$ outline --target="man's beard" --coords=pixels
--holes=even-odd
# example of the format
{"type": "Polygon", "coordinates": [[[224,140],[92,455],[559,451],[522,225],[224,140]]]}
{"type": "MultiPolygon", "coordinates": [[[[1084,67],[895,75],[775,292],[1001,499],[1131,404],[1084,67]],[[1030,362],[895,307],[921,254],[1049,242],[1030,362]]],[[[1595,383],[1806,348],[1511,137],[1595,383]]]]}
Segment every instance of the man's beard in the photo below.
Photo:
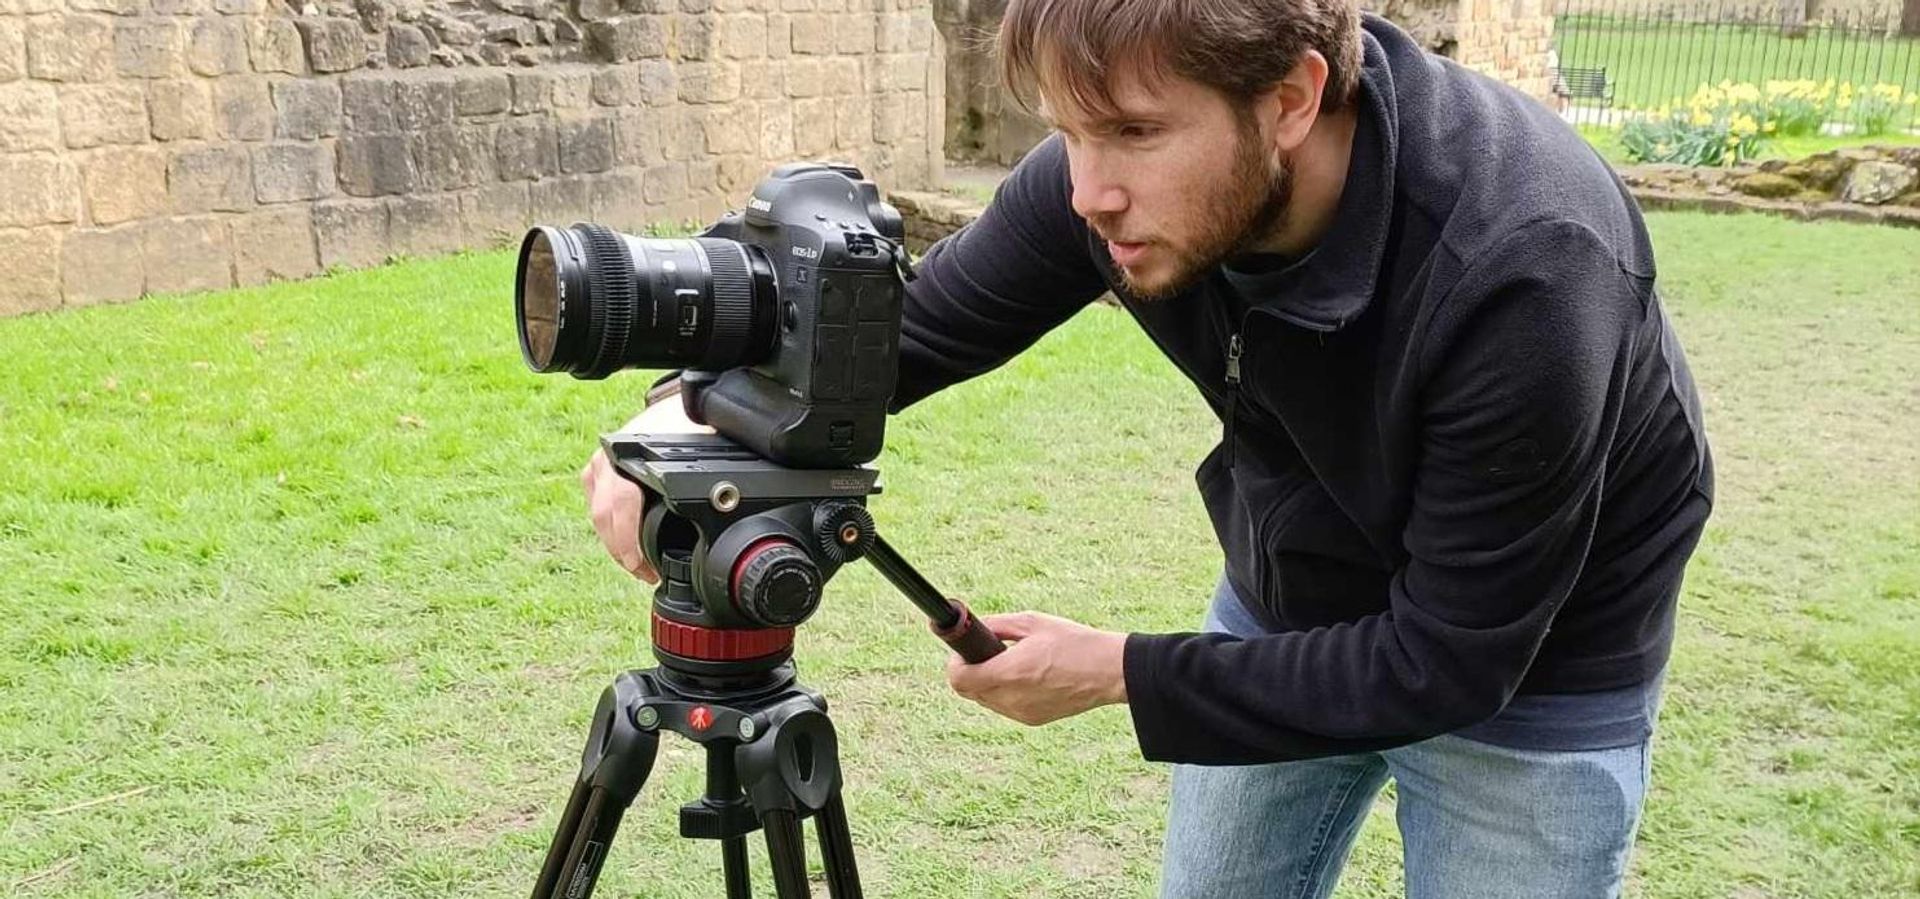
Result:
{"type": "MultiPolygon", "coordinates": [[[[1119,271],[1129,295],[1144,301],[1155,301],[1179,294],[1230,257],[1248,251],[1284,223],[1293,188],[1291,159],[1284,159],[1272,166],[1261,152],[1258,130],[1249,119],[1242,123],[1229,176],[1212,182],[1213,189],[1189,206],[1189,214],[1197,218],[1191,240],[1183,246],[1162,242],[1158,248],[1173,255],[1171,274],[1157,283],[1142,283],[1122,267],[1119,271]]],[[[1104,234],[1113,232],[1094,221],[1095,231],[1104,234]]]]}

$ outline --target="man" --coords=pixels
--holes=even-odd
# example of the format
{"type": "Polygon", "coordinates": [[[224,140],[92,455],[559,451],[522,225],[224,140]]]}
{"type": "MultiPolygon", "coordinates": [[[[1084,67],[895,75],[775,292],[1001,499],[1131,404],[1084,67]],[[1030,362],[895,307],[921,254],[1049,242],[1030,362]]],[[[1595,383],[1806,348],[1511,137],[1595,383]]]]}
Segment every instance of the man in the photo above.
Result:
{"type": "MultiPolygon", "coordinates": [[[[1000,364],[1109,288],[1222,417],[1224,437],[1197,475],[1227,565],[1202,634],[1117,635],[1031,612],[986,619],[1013,646],[991,662],[948,668],[958,693],[1030,725],[1125,701],[1146,758],[1176,762],[1162,890],[1176,897],[1328,896],[1373,796],[1394,777],[1410,896],[1532,897],[1617,895],[1646,789],[1650,742],[1682,572],[1711,507],[1711,467],[1692,381],[1654,290],[1652,252],[1638,211],[1608,168],[1542,104],[1422,51],[1401,31],[1338,0],[1012,0],[999,38],[1008,83],[1034,94],[1059,133],[1023,159],[979,221],[927,252],[905,310],[897,409],[1000,364]]],[[[596,457],[584,476],[602,538],[631,571],[651,577],[635,546],[638,496],[596,457]]]]}

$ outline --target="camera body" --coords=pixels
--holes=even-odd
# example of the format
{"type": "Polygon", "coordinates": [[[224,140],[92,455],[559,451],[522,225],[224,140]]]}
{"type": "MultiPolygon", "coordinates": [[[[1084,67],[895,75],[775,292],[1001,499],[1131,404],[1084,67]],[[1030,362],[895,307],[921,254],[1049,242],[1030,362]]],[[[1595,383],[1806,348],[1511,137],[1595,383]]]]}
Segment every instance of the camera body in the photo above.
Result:
{"type": "Polygon", "coordinates": [[[881,450],[888,407],[896,384],[905,259],[904,230],[899,213],[881,200],[877,187],[853,167],[798,163],[781,166],[756,186],[744,209],[724,216],[700,236],[734,241],[763,255],[773,272],[777,329],[768,355],[752,364],[715,371],[687,370],[682,374],[682,396],[689,416],[771,460],[796,469],[844,467],[871,461],[881,450]]]}

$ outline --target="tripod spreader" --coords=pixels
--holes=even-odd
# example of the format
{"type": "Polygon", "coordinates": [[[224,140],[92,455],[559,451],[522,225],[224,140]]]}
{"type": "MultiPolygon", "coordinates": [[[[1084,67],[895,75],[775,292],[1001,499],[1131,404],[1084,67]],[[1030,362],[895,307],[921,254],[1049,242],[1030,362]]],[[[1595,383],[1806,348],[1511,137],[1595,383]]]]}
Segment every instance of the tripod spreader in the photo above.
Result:
{"type": "Polygon", "coordinates": [[[1004,648],[1003,643],[962,602],[947,599],[898,554],[877,533],[866,555],[888,580],[929,617],[936,635],[945,642],[970,664],[977,664],[998,655],[1004,648]]]}

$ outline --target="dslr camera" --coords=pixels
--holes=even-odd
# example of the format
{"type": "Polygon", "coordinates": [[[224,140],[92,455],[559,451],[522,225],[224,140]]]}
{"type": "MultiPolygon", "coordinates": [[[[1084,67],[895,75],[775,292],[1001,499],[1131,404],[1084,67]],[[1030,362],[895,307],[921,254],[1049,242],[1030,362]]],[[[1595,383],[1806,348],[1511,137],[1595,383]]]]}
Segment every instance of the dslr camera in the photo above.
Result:
{"type": "Polygon", "coordinates": [[[908,277],[902,219],[858,169],[843,165],[796,163],[782,166],[757,185],[743,210],[729,213],[698,236],[682,239],[634,237],[594,224],[533,228],[521,245],[515,298],[521,348],[527,364],[537,372],[565,371],[580,379],[597,379],[626,368],[679,368],[688,416],[774,463],[793,468],[845,468],[877,457],[896,377],[903,279],[908,277]]]}

